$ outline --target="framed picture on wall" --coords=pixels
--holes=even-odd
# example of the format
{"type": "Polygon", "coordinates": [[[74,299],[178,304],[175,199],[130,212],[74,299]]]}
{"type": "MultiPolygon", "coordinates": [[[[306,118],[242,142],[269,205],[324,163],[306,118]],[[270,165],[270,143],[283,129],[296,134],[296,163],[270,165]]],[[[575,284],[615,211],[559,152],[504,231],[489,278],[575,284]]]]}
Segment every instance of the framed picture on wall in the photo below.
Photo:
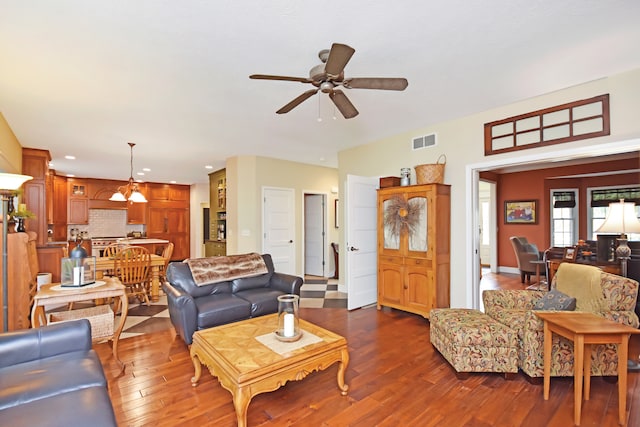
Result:
{"type": "Polygon", "coordinates": [[[520,200],[516,201],[505,201],[505,209],[504,214],[505,220],[505,224],[537,224],[538,220],[537,215],[537,200],[520,200]]]}
{"type": "Polygon", "coordinates": [[[337,198],[335,201],[335,211],[334,220],[335,228],[339,228],[339,201],[337,198]]]}

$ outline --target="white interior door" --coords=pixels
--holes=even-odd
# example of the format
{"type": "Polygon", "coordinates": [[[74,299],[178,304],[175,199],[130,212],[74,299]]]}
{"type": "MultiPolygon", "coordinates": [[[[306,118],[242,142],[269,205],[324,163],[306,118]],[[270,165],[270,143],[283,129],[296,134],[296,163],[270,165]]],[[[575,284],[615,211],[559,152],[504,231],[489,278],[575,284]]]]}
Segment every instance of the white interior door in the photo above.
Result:
{"type": "Polygon", "coordinates": [[[325,196],[320,194],[304,194],[304,238],[305,258],[304,273],[310,275],[321,276],[325,276],[324,268],[325,264],[325,249],[326,245],[324,240],[325,232],[325,196]]]}
{"type": "Polygon", "coordinates": [[[376,303],[377,299],[377,198],[378,178],[363,177],[348,175],[346,186],[346,252],[346,270],[348,301],[347,305],[349,310],[376,303]]]}
{"type": "Polygon", "coordinates": [[[293,189],[279,188],[263,188],[263,253],[271,254],[276,271],[289,274],[296,274],[295,267],[295,222],[294,201],[295,195],[293,189]]]}

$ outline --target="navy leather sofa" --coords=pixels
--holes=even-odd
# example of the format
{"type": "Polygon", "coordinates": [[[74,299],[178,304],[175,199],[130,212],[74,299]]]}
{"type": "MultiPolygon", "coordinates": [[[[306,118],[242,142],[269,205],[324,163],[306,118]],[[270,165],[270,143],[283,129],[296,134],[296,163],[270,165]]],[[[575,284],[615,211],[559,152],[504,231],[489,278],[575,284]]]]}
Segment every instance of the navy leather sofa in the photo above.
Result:
{"type": "Polygon", "coordinates": [[[90,323],[85,319],[74,321],[54,324],[35,329],[28,329],[0,334],[0,426],[89,426],[94,427],[117,426],[115,417],[107,387],[107,381],[100,361],[92,346],[90,323]]]}
{"type": "Polygon", "coordinates": [[[262,275],[197,286],[187,263],[173,262],[168,265],[166,276],[168,280],[162,286],[166,293],[171,322],[180,336],[189,346],[192,342],[192,336],[195,331],[233,322],[277,312],[278,308],[277,297],[284,294],[299,294],[303,281],[301,277],[275,272],[272,257],[268,254],[262,254],[268,272],[262,275]]]}

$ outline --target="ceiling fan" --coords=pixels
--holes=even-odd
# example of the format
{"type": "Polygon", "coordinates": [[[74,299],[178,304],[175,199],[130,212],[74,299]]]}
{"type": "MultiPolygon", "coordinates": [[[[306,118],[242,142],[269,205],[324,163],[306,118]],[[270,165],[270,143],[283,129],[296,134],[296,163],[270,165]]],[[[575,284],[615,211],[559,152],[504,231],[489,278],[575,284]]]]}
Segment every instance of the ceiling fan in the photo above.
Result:
{"type": "Polygon", "coordinates": [[[370,89],[403,91],[408,85],[408,81],[404,78],[382,78],[378,77],[368,78],[344,78],[344,68],[356,50],[344,44],[334,43],[330,49],[321,50],[318,55],[322,63],[312,68],[309,73],[309,78],[258,74],[248,76],[252,79],[294,81],[304,83],[309,83],[316,87],[303,93],[279,109],[276,114],[285,114],[318,92],[328,93],[334,104],[346,119],[352,118],[358,115],[358,111],[349,100],[342,90],[338,89],[339,85],[348,89],[370,89]]]}

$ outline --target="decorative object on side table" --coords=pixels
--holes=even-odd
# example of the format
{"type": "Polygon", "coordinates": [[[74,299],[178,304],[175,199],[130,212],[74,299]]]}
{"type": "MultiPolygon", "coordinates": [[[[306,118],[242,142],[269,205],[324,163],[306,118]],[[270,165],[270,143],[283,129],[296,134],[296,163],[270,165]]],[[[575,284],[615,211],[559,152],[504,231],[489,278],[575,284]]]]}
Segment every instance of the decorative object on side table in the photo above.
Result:
{"type": "Polygon", "coordinates": [[[278,296],[278,327],[275,333],[276,338],[281,341],[288,342],[298,341],[302,336],[302,332],[299,326],[299,312],[298,308],[299,304],[299,296],[294,294],[286,294],[284,295],[278,296]]]}
{"type": "Polygon", "coordinates": [[[76,247],[71,250],[70,257],[61,259],[61,286],[66,287],[80,287],[95,283],[96,263],[96,257],[88,257],[86,251],[82,246],[82,238],[78,237],[76,240],[76,247]]]}
{"type": "Polygon", "coordinates": [[[13,196],[13,192],[22,186],[23,183],[34,178],[30,176],[5,173],[0,173],[0,195],[2,199],[2,286],[3,322],[3,331],[8,332],[8,259],[7,246],[9,199],[13,196]]]}
{"type": "Polygon", "coordinates": [[[576,259],[577,255],[577,251],[576,247],[565,247],[564,252],[563,259],[570,262],[574,262],[576,259]]]}
{"type": "Polygon", "coordinates": [[[18,210],[11,213],[11,217],[14,219],[16,224],[15,229],[16,232],[25,232],[26,230],[24,224],[24,220],[27,219],[35,218],[35,214],[27,209],[25,204],[20,204],[18,210]]]}

